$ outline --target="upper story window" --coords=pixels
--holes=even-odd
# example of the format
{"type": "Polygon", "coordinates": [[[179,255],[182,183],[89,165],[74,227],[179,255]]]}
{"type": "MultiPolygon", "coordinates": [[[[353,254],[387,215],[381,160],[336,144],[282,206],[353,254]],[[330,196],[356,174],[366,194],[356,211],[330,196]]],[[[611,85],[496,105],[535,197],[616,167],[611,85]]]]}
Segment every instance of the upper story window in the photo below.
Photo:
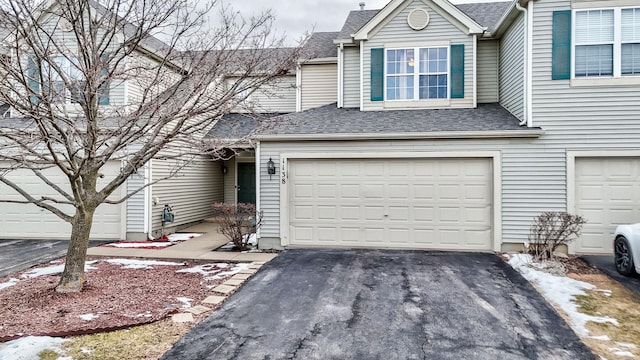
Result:
{"type": "Polygon", "coordinates": [[[604,77],[632,75],[640,75],[640,8],[609,8],[611,9],[576,10],[574,14],[574,77],[604,77]]]}
{"type": "Polygon", "coordinates": [[[394,100],[435,99],[448,99],[449,72],[448,47],[434,47],[430,48],[386,49],[386,100],[394,100]]]}
{"type": "Polygon", "coordinates": [[[51,101],[57,103],[78,103],[81,99],[81,91],[84,86],[85,80],[83,73],[79,69],[77,57],[57,56],[52,58],[49,62],[43,62],[43,92],[51,97],[51,101]],[[65,84],[65,80],[69,85],[65,84]]]}

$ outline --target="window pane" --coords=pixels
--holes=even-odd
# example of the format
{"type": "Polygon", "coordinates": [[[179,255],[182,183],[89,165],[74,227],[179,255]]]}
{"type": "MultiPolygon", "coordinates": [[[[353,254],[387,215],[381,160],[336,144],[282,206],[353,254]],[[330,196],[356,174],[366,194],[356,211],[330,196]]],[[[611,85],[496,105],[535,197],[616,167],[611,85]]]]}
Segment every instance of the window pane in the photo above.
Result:
{"type": "Polygon", "coordinates": [[[447,98],[447,75],[443,74],[441,75],[421,75],[419,81],[420,82],[419,93],[420,99],[434,99],[447,98]]]}
{"type": "Polygon", "coordinates": [[[622,41],[626,42],[627,41],[633,42],[640,41],[640,8],[633,9],[622,9],[621,27],[622,29],[622,41]]]}
{"type": "Polygon", "coordinates": [[[447,73],[447,48],[421,48],[419,52],[420,56],[420,67],[419,69],[420,73],[447,73]]]}
{"type": "Polygon", "coordinates": [[[586,44],[593,43],[612,42],[614,39],[614,12],[611,10],[600,10],[578,11],[576,13],[575,28],[576,32],[575,37],[576,44],[586,44]]]}
{"type": "Polygon", "coordinates": [[[409,75],[410,76],[391,76],[387,77],[387,100],[406,100],[413,99],[414,86],[413,85],[413,76],[409,75]]]}
{"type": "Polygon", "coordinates": [[[613,73],[613,45],[589,45],[587,46],[576,46],[575,59],[575,77],[594,76],[611,76],[613,73]]]}
{"type": "Polygon", "coordinates": [[[387,50],[387,74],[393,75],[394,74],[404,74],[413,73],[414,51],[411,49],[398,49],[396,50],[387,50]]]}
{"type": "Polygon", "coordinates": [[[621,58],[622,66],[622,75],[640,75],[640,44],[623,44],[622,47],[622,60],[621,58]]]}

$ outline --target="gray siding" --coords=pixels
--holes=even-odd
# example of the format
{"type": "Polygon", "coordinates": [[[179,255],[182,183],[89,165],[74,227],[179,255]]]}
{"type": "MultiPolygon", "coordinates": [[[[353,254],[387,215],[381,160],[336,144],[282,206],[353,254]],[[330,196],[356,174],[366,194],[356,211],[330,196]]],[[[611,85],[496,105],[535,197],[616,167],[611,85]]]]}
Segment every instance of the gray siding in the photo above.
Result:
{"type": "Polygon", "coordinates": [[[360,108],[360,60],[359,47],[344,47],[344,69],[343,88],[344,86],[343,97],[343,107],[348,108],[360,108]]]}
{"type": "Polygon", "coordinates": [[[301,74],[302,78],[301,85],[301,110],[317,107],[337,102],[337,64],[306,64],[301,66],[301,74]]]}
{"type": "MultiPolygon", "coordinates": [[[[145,191],[141,190],[128,199],[126,203],[126,210],[127,214],[126,223],[126,227],[127,233],[144,233],[144,221],[145,195],[145,191]]],[[[127,181],[127,193],[131,193],[141,188],[145,183],[145,168],[140,168],[137,173],[131,175],[127,181]]]]}
{"type": "MultiPolygon", "coordinates": [[[[279,237],[280,232],[279,228],[280,224],[280,187],[282,172],[282,167],[278,165],[280,158],[279,156],[280,152],[277,147],[271,146],[270,144],[266,146],[261,146],[260,155],[260,164],[266,164],[271,158],[276,165],[276,172],[275,176],[271,176],[265,171],[260,171],[260,195],[260,211],[262,211],[263,218],[262,225],[260,229],[260,237],[279,237]]],[[[265,145],[267,143],[261,143],[261,145],[265,145]]]]}
{"type": "Polygon", "coordinates": [[[524,85],[524,16],[520,15],[506,32],[500,41],[499,62],[499,100],[502,106],[504,107],[521,120],[524,119],[524,99],[523,95],[524,85]]]}
{"type": "Polygon", "coordinates": [[[423,8],[428,7],[422,0],[415,0],[409,4],[375,34],[370,40],[365,42],[364,55],[364,110],[379,110],[384,106],[384,102],[370,102],[370,95],[370,53],[371,48],[391,47],[394,43],[422,42],[447,40],[454,44],[465,44],[465,99],[451,99],[450,107],[473,107],[473,38],[467,35],[445,18],[429,7],[430,20],[429,24],[424,30],[414,31],[407,24],[406,19],[410,11],[416,8],[423,8]]]}
{"type": "Polygon", "coordinates": [[[236,197],[237,193],[236,188],[236,160],[237,159],[233,158],[229,160],[224,162],[227,169],[227,174],[223,175],[224,187],[224,202],[234,204],[236,201],[236,197]]]}
{"type": "Polygon", "coordinates": [[[295,76],[284,76],[272,84],[263,86],[250,95],[248,101],[255,106],[255,112],[296,112],[296,77],[295,76]]]}
{"type": "MultiPolygon", "coordinates": [[[[178,226],[202,220],[211,215],[211,203],[224,201],[223,181],[219,162],[210,160],[204,156],[198,158],[186,167],[180,170],[176,176],[153,185],[152,197],[159,198],[160,203],[152,207],[152,228],[155,236],[161,227],[161,213],[165,204],[171,205],[176,214],[174,226],[178,226]]],[[[176,168],[176,160],[162,160],[154,159],[152,163],[152,179],[159,179],[166,176],[176,168]]]]}
{"type": "Polygon", "coordinates": [[[477,49],[477,85],[478,103],[491,103],[498,102],[498,40],[489,40],[487,41],[479,41],[477,49]]]}

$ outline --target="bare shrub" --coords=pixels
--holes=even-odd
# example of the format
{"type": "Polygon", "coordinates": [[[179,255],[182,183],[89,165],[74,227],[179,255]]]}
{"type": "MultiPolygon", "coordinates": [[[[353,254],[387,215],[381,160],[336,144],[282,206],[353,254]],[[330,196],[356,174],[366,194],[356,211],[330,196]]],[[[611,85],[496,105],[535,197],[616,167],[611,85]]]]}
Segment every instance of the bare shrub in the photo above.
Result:
{"type": "Polygon", "coordinates": [[[249,247],[250,234],[255,233],[261,222],[262,214],[256,211],[256,205],[248,203],[228,204],[230,203],[213,203],[213,216],[218,220],[220,227],[218,231],[234,243],[236,249],[240,251],[247,250],[249,247]]]}
{"type": "Polygon", "coordinates": [[[559,246],[568,244],[576,239],[580,234],[583,226],[586,222],[583,217],[565,212],[556,212],[551,211],[544,212],[535,218],[534,222],[530,228],[529,237],[529,253],[537,260],[547,260],[552,258],[554,253],[559,246]]]}

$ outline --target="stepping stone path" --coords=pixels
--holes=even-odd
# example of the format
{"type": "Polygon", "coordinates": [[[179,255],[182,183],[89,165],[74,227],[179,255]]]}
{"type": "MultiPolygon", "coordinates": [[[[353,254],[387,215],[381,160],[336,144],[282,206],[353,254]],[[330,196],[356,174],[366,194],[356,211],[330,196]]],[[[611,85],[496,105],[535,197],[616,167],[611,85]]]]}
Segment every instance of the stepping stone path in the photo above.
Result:
{"type": "MultiPolygon", "coordinates": [[[[267,262],[261,261],[257,262],[252,262],[247,269],[243,269],[228,280],[212,289],[213,294],[209,296],[202,301],[202,304],[209,305],[219,305],[232,293],[236,291],[239,287],[262,267],[267,262]]],[[[172,315],[172,320],[178,323],[193,322],[194,318],[193,315],[199,315],[211,311],[211,308],[203,305],[197,305],[180,311],[183,312],[172,315]]]]}

